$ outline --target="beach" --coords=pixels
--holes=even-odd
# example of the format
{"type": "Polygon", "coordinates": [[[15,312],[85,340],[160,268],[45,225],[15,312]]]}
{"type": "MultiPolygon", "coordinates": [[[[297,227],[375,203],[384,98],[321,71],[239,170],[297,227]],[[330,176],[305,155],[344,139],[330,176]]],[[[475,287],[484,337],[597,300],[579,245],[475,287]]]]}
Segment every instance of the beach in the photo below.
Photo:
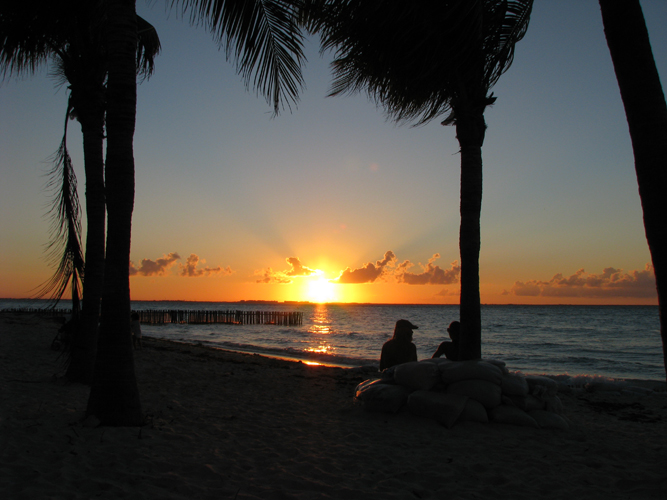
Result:
{"type": "Polygon", "coordinates": [[[462,422],[449,429],[432,420],[417,417],[403,410],[396,414],[369,413],[353,400],[355,386],[372,375],[361,370],[319,366],[144,337],[144,348],[135,352],[135,365],[146,425],[139,428],[96,427],[94,419],[83,419],[90,387],[65,381],[59,352],[49,347],[59,325],[52,319],[30,315],[2,313],[0,321],[0,499],[30,499],[296,499],[662,499],[667,498],[667,397],[664,391],[649,394],[609,391],[559,393],[569,430],[537,429],[506,424],[462,422]]]}

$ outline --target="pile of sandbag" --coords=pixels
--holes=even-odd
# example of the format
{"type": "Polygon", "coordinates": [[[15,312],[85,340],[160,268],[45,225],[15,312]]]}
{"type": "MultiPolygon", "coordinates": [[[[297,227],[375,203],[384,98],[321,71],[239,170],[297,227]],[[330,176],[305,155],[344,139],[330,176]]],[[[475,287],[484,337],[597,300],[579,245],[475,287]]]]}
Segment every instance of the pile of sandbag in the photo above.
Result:
{"type": "Polygon", "coordinates": [[[544,376],[527,376],[517,372],[511,374],[503,362],[495,360],[480,360],[457,362],[441,358],[401,364],[384,371],[381,379],[367,380],[356,387],[355,398],[369,411],[395,413],[405,406],[414,415],[435,419],[450,429],[456,422],[464,421],[487,422],[491,421],[540,428],[568,429],[568,423],[562,415],[563,406],[557,395],[558,385],[556,381],[544,376]]]}

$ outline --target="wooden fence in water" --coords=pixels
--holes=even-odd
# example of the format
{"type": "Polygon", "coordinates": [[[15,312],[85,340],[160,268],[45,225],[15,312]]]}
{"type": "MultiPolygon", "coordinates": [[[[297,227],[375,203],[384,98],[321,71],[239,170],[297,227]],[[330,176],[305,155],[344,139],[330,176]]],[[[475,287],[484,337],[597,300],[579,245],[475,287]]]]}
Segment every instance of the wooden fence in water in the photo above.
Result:
{"type": "Polygon", "coordinates": [[[0,310],[0,312],[5,313],[20,313],[35,314],[44,316],[57,317],[63,317],[71,314],[72,310],[71,309],[51,308],[7,308],[0,310]]]}
{"type": "MultiPolygon", "coordinates": [[[[139,315],[141,323],[158,325],[170,323],[181,324],[209,324],[213,323],[228,324],[237,324],[241,325],[250,324],[293,326],[302,324],[303,312],[265,311],[221,310],[135,310],[139,315]]],[[[56,317],[71,314],[71,310],[56,309],[20,308],[4,309],[1,312],[28,313],[52,316],[56,317]]]]}
{"type": "Polygon", "coordinates": [[[271,324],[287,326],[302,325],[303,312],[262,311],[222,310],[140,310],[135,312],[140,315],[140,323],[151,324],[165,324],[169,323],[186,324],[209,324],[213,323],[232,324],[260,324],[264,325],[271,324]]]}

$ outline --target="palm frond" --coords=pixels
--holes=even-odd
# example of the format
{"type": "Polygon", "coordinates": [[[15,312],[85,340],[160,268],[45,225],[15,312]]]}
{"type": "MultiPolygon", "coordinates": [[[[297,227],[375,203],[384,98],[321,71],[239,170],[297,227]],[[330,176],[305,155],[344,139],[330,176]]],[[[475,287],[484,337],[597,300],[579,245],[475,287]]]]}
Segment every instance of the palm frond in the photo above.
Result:
{"type": "Polygon", "coordinates": [[[53,161],[54,165],[48,175],[49,179],[46,187],[53,192],[52,205],[48,213],[51,220],[50,241],[47,245],[47,257],[49,262],[54,265],[56,269],[52,277],[41,285],[37,294],[39,298],[49,295],[52,302],[52,308],[60,301],[71,283],[73,309],[78,311],[81,295],[81,286],[84,268],[84,261],[81,240],[81,211],[77,189],[77,182],[70,155],[67,150],[67,123],[72,106],[68,103],[68,107],[64,133],[60,146],[54,155],[53,161]]]}
{"type": "Polygon", "coordinates": [[[146,79],[152,75],[155,66],[154,62],[161,49],[161,43],[155,27],[139,16],[137,16],[137,71],[139,76],[146,79]]]}
{"type": "MultiPolygon", "coordinates": [[[[300,0],[181,0],[183,14],[190,13],[191,24],[202,25],[211,31],[220,45],[225,51],[227,58],[233,60],[247,87],[252,87],[272,104],[275,113],[298,102],[298,95],[304,84],[300,67],[305,59],[303,52],[303,35],[297,23],[297,17],[301,4],[300,0]]],[[[176,4],[178,0],[172,0],[172,7],[176,4]]]]}
{"type": "Polygon", "coordinates": [[[49,44],[49,37],[43,34],[50,32],[52,27],[49,22],[53,22],[53,17],[49,15],[52,6],[44,6],[48,14],[44,16],[38,15],[33,2],[3,2],[0,12],[0,70],[3,78],[13,75],[27,73],[34,73],[40,65],[47,61],[50,49],[49,44]]]}
{"type": "Polygon", "coordinates": [[[386,111],[387,116],[398,122],[415,122],[420,125],[447,113],[446,122],[455,122],[454,107],[462,112],[463,105],[483,108],[494,100],[487,94],[499,77],[511,65],[515,43],[525,34],[533,0],[443,0],[436,2],[421,0],[309,0],[305,20],[307,26],[321,35],[323,51],[332,50],[335,58],[332,64],[333,80],[330,95],[337,95],[364,92],[386,111]]]}
{"type": "Polygon", "coordinates": [[[485,80],[487,85],[490,89],[511,65],[513,61],[515,46],[526,34],[532,9],[533,0],[508,0],[497,5],[492,14],[494,20],[488,33],[485,38],[486,70],[485,80]]]}

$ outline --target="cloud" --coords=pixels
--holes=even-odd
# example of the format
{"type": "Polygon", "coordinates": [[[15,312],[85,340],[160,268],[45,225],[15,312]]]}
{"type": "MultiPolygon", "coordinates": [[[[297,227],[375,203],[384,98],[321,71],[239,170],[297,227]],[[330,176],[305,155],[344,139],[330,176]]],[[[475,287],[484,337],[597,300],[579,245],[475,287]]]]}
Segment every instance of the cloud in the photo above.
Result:
{"type": "MultiPolygon", "coordinates": [[[[162,276],[166,275],[181,257],[177,252],[172,252],[154,261],[150,259],[142,259],[141,264],[139,268],[135,267],[134,263],[130,261],[130,276],[162,276]]],[[[199,263],[204,264],[205,260],[201,259],[195,254],[191,254],[186,260],[186,264],[177,264],[180,270],[179,275],[183,277],[196,277],[220,275],[228,275],[234,273],[230,267],[223,268],[219,266],[215,268],[206,267],[202,268],[198,268],[199,263]]]]}
{"type": "Polygon", "coordinates": [[[308,276],[316,273],[317,271],[309,268],[301,264],[299,257],[287,257],[286,262],[290,265],[291,269],[283,272],[287,276],[308,276]]]}
{"type": "Polygon", "coordinates": [[[256,271],[255,274],[256,276],[260,276],[260,278],[256,280],[256,283],[261,283],[268,284],[273,283],[284,284],[288,284],[292,282],[292,280],[285,276],[284,272],[274,272],[271,267],[264,270],[256,271]]]}
{"type": "Polygon", "coordinates": [[[269,283],[287,284],[292,283],[292,277],[304,277],[319,273],[321,271],[304,266],[298,257],[287,257],[286,261],[290,267],[289,269],[281,271],[274,271],[270,267],[263,270],[255,271],[255,276],[259,276],[255,283],[262,283],[271,284],[269,283]]]}
{"type": "Polygon", "coordinates": [[[339,277],[331,281],[334,283],[354,284],[365,283],[372,283],[388,272],[387,268],[393,266],[396,260],[396,257],[392,251],[387,251],[384,255],[383,259],[378,261],[374,264],[370,262],[364,265],[363,267],[351,270],[349,267],[342,271],[339,277]]]}
{"type": "Polygon", "coordinates": [[[179,265],[180,271],[180,276],[185,277],[200,277],[204,276],[206,277],[220,274],[224,275],[228,275],[233,273],[232,269],[228,266],[224,269],[220,266],[213,268],[208,267],[198,268],[200,262],[204,265],[205,261],[195,254],[191,254],[186,260],[185,265],[179,265]]]}
{"type": "Polygon", "coordinates": [[[461,269],[457,261],[451,262],[451,268],[446,270],[434,265],[434,261],[440,258],[440,254],[435,253],[426,265],[419,264],[423,271],[417,274],[406,271],[414,265],[407,260],[400,264],[396,271],[396,278],[398,283],[403,283],[413,285],[444,285],[453,284],[458,282],[461,269]]]}
{"type": "Polygon", "coordinates": [[[136,268],[133,262],[130,262],[130,276],[163,276],[176,262],[176,261],[181,259],[178,253],[173,252],[155,261],[148,259],[142,259],[140,267],[136,268]]]}
{"type": "Polygon", "coordinates": [[[516,281],[509,291],[504,290],[502,294],[507,295],[542,297],[586,297],[593,298],[616,297],[632,297],[636,298],[655,297],[657,293],[653,269],[651,265],[647,264],[644,270],[635,270],[625,274],[622,269],[617,269],[610,267],[603,269],[602,274],[590,274],[581,269],[569,277],[564,277],[561,273],[554,275],[550,281],[531,280],[526,282],[516,281]]]}

